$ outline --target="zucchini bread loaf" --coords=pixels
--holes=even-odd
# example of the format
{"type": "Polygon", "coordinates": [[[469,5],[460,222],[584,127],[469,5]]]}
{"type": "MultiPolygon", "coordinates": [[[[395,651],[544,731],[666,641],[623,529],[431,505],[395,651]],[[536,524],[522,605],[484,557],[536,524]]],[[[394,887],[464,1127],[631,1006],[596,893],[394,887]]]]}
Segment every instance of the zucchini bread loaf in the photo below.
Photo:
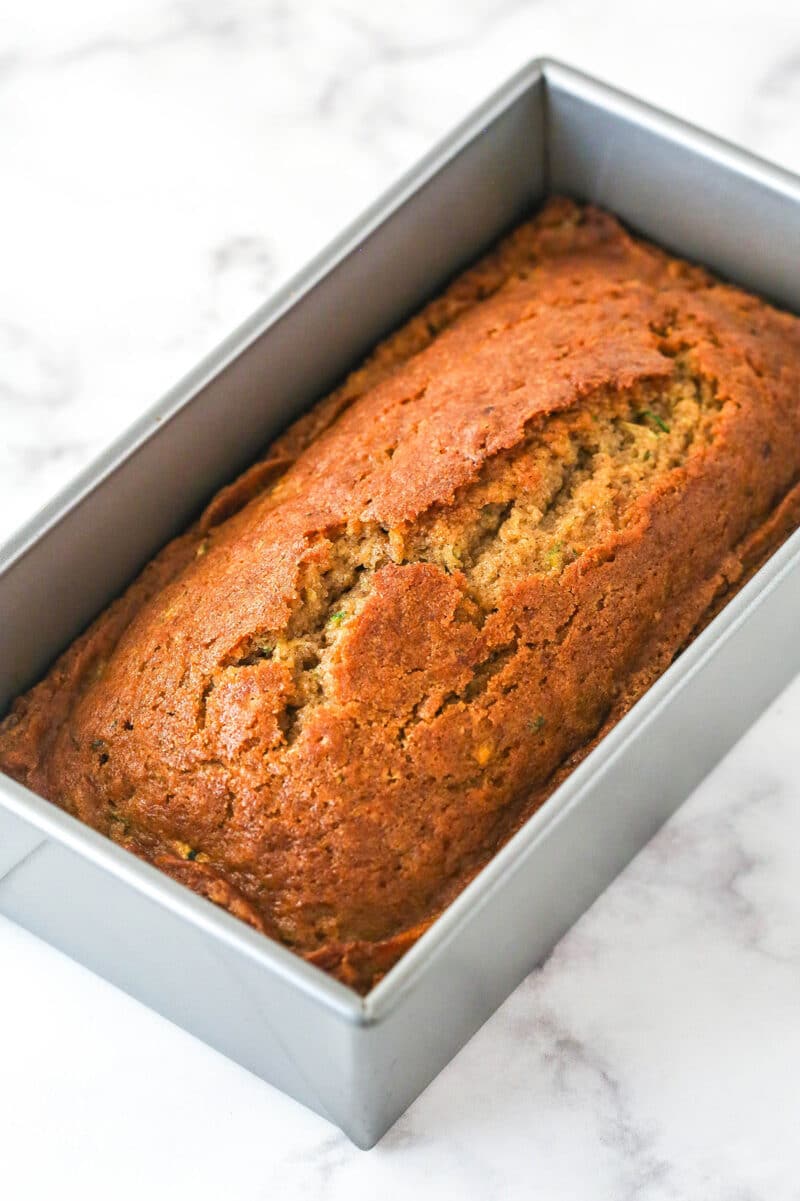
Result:
{"type": "Polygon", "coordinates": [[[170,544],[12,710],[0,727],[0,765],[6,772],[222,907],[363,992],[375,982],[543,800],[587,748],[632,704],[735,588],[800,520],[800,321],[632,237],[604,212],[555,199],[452,284],[272,447],[266,457],[216,497],[193,528],[170,544]]]}

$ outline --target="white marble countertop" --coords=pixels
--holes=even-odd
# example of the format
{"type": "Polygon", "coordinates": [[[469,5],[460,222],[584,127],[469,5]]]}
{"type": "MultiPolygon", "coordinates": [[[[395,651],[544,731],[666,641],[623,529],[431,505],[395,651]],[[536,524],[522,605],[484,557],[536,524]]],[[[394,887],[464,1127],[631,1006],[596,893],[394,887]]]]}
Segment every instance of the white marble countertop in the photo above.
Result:
{"type": "MultiPolygon", "coordinates": [[[[673,0],[669,5],[571,0],[407,0],[394,6],[370,0],[70,0],[6,0],[0,25],[0,540],[8,534],[462,115],[527,58],[546,52],[582,67],[800,171],[800,19],[789,0],[749,3],[673,0]]],[[[355,1150],[332,1127],[11,924],[0,919],[0,1188],[13,1201],[50,1197],[297,1199],[501,1198],[774,1201],[800,1197],[800,789],[800,680],[771,709],[648,847],[369,1155],[355,1150]]]]}

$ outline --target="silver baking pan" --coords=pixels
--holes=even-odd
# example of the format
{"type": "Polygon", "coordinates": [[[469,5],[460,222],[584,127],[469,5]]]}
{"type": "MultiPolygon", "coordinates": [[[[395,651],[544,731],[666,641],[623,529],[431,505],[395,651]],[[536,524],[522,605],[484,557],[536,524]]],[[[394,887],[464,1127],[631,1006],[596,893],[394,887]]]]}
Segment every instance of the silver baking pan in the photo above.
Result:
{"type": "MultiPolygon", "coordinates": [[[[13,782],[0,775],[0,911],[340,1126],[362,1148],[373,1144],[622,868],[799,668],[800,532],[786,543],[365,999],[354,993],[13,782]]],[[[800,312],[800,180],[556,63],[538,60],[518,74],[143,418],[0,552],[0,708],[31,682],[160,546],[191,519],[214,490],[250,461],[282,427],[335,383],[369,348],[552,190],[595,200],[659,243],[800,312]]]]}

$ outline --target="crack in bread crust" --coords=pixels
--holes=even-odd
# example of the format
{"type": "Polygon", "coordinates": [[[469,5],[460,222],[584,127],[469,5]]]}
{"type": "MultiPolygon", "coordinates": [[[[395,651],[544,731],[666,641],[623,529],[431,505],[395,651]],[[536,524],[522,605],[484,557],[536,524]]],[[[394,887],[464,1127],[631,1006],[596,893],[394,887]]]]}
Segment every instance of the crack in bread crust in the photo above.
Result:
{"type": "Polygon", "coordinates": [[[0,766],[205,896],[363,991],[373,983],[549,793],[563,774],[632,703],[800,517],[794,487],[800,473],[800,335],[796,320],[627,235],[611,216],[555,200],[459,278],[271,447],[267,455],[214,498],[195,527],[169,546],[0,724],[0,766]]]}
{"type": "MultiPolygon", "coordinates": [[[[681,370],[664,383],[632,389],[625,395],[598,396],[582,422],[570,411],[543,426],[540,418],[519,448],[492,458],[476,483],[464,487],[448,506],[437,506],[393,541],[384,526],[353,522],[348,530],[326,531],[327,551],[324,569],[314,561],[299,587],[293,611],[284,629],[254,631],[227,656],[205,685],[204,697],[213,689],[218,674],[269,659],[287,666],[293,678],[293,700],[287,704],[281,725],[285,747],[295,744],[304,722],[317,706],[336,699],[331,671],[338,645],[368,599],[377,573],[389,564],[432,563],[463,581],[468,618],[480,627],[497,608],[497,600],[515,578],[556,575],[623,524],[629,507],[654,480],[681,466],[692,449],[710,444],[714,416],[721,410],[712,385],[681,370]]],[[[471,700],[477,695],[486,664],[478,664],[463,693],[471,700]]],[[[498,653],[492,650],[486,662],[495,661],[498,653]]]]}

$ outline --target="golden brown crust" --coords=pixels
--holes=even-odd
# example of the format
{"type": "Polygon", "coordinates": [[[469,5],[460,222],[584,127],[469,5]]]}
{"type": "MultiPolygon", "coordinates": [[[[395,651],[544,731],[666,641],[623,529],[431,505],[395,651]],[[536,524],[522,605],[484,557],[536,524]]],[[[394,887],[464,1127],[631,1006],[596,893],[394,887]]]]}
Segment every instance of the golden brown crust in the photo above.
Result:
{"type": "Polygon", "coordinates": [[[331,395],[282,436],[263,460],[214,497],[197,526],[169,545],[0,725],[0,766],[200,893],[363,992],[381,976],[800,519],[800,322],[629,236],[609,215],[557,199],[511,235],[385,343],[331,395]]]}

